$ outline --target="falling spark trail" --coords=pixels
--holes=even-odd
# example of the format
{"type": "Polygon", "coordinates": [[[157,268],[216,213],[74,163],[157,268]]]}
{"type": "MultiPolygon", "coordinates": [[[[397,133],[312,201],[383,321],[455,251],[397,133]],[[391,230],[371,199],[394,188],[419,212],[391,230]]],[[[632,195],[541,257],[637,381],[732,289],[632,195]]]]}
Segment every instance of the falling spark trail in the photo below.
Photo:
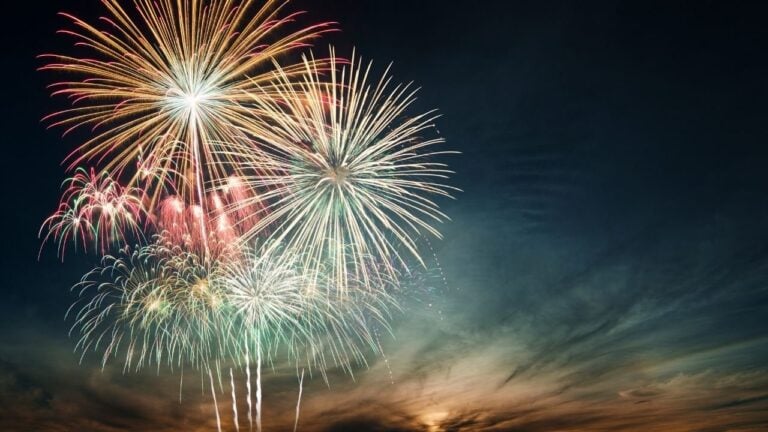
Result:
{"type": "Polygon", "coordinates": [[[181,369],[180,378],[179,397],[179,401],[180,405],[182,401],[183,381],[183,377],[184,375],[183,370],[183,366],[181,369]]]}
{"type": "Polygon", "coordinates": [[[385,352],[381,343],[380,336],[378,330],[374,330],[377,345],[380,353],[384,361],[386,367],[388,371],[389,380],[391,385],[395,385],[394,377],[389,361],[388,357],[386,356],[385,352]]]}
{"type": "Polygon", "coordinates": [[[234,420],[236,431],[240,432],[239,431],[239,424],[237,407],[236,394],[235,385],[232,368],[229,369],[230,375],[231,386],[232,392],[232,403],[234,420]]]}
{"type": "Polygon", "coordinates": [[[294,428],[293,431],[296,432],[297,430],[299,418],[300,411],[300,407],[302,395],[303,387],[304,369],[302,368],[301,374],[299,380],[299,390],[297,404],[296,408],[294,428]]]}
{"type": "Polygon", "coordinates": [[[262,394],[261,389],[261,364],[262,360],[261,355],[261,348],[259,344],[257,355],[257,393],[256,391],[257,407],[256,411],[257,417],[257,432],[262,432],[261,411],[262,394]]]}
{"type": "Polygon", "coordinates": [[[249,431],[253,430],[252,405],[252,401],[251,378],[250,367],[248,354],[246,349],[245,361],[246,365],[246,377],[247,397],[248,411],[249,431]]]}
{"type": "Polygon", "coordinates": [[[217,428],[218,432],[222,431],[221,427],[221,423],[215,391],[215,386],[212,373],[210,369],[211,368],[208,369],[209,375],[211,388],[211,392],[213,399],[214,403],[214,407],[216,412],[217,428]]]}

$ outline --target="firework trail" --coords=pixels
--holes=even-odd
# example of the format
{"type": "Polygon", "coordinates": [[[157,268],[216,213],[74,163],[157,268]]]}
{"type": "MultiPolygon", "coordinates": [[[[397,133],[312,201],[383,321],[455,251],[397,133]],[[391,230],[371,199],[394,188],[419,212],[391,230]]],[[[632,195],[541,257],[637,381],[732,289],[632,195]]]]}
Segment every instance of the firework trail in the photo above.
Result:
{"type": "Polygon", "coordinates": [[[296,432],[298,428],[299,416],[300,412],[301,400],[303,390],[304,370],[303,368],[300,375],[298,380],[299,384],[299,389],[296,408],[295,414],[295,418],[293,431],[296,432]]]}
{"type": "Polygon", "coordinates": [[[247,394],[246,401],[248,406],[248,410],[249,430],[253,429],[252,401],[251,377],[250,366],[250,362],[247,350],[245,355],[246,373],[246,382],[247,394]]]}
{"type": "MultiPolygon", "coordinates": [[[[304,57],[304,73],[297,78],[293,72],[276,66],[279,83],[266,87],[256,84],[251,93],[256,111],[273,125],[259,137],[273,152],[268,158],[241,147],[226,155],[235,160],[251,160],[253,164],[266,167],[261,172],[243,177],[243,182],[255,191],[254,195],[264,207],[262,218],[244,235],[245,240],[270,230],[269,237],[303,253],[307,261],[304,266],[314,275],[319,271],[313,265],[323,265],[332,269],[336,284],[345,288],[349,276],[364,280],[366,285],[378,283],[379,273],[370,274],[369,269],[382,269],[393,276],[397,267],[407,265],[401,247],[422,263],[414,237],[426,234],[441,236],[432,225],[447,219],[432,198],[449,196],[454,188],[441,184],[451,172],[444,164],[432,161],[434,157],[454,152],[437,149],[443,138],[421,138],[433,131],[434,111],[404,118],[407,108],[414,102],[416,90],[409,85],[394,85],[387,71],[377,80],[369,78],[371,66],[354,57],[349,63],[337,60],[331,49],[330,72],[319,67],[312,57],[304,57]]],[[[235,209],[252,203],[246,199],[236,204],[235,209]]]]}
{"type": "Polygon", "coordinates": [[[236,396],[235,383],[232,368],[229,368],[230,381],[231,389],[232,405],[234,421],[237,432],[240,430],[238,417],[237,402],[236,396]]]}
{"type": "Polygon", "coordinates": [[[219,412],[215,389],[215,385],[214,383],[212,371],[208,368],[208,373],[210,381],[210,387],[216,415],[217,427],[218,432],[222,432],[221,424],[221,420],[219,412]]]}

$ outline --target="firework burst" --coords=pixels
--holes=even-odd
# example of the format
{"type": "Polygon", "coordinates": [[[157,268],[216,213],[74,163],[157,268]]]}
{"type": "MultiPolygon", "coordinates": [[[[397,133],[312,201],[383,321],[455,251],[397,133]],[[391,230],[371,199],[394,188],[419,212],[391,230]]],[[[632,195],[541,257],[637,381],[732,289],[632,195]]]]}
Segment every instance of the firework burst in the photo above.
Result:
{"type": "MultiPolygon", "coordinates": [[[[259,207],[256,203],[254,208],[244,207],[236,214],[227,214],[226,208],[246,199],[250,196],[249,191],[239,186],[239,180],[235,177],[230,177],[227,181],[228,186],[219,192],[210,192],[205,195],[206,206],[195,204],[187,205],[182,197],[177,195],[169,195],[161,201],[154,216],[154,220],[164,239],[167,243],[181,245],[190,250],[194,250],[201,254],[209,254],[213,257],[220,256],[223,251],[229,252],[233,249],[232,244],[237,243],[244,229],[249,229],[256,221],[259,207]],[[233,223],[233,217],[238,217],[239,223],[233,223]]],[[[251,198],[249,202],[256,202],[251,198]]]]}
{"type": "Polygon", "coordinates": [[[82,299],[70,308],[75,320],[73,328],[81,334],[77,347],[84,352],[100,351],[103,365],[112,357],[122,357],[125,369],[137,370],[145,366],[165,364],[173,368],[189,364],[204,369],[226,357],[227,338],[221,287],[216,284],[219,266],[198,255],[183,250],[179,247],[163,243],[160,237],[157,242],[117,256],[108,255],[103,258],[102,265],[89,272],[76,287],[82,299]]]}
{"type": "MultiPolygon", "coordinates": [[[[244,234],[246,239],[270,231],[269,237],[297,251],[307,259],[305,267],[315,274],[319,265],[331,268],[337,285],[345,288],[349,277],[363,280],[366,287],[379,282],[380,272],[370,273],[370,269],[383,269],[391,276],[397,273],[397,267],[406,265],[406,257],[400,252],[403,248],[421,263],[416,238],[425,234],[441,236],[433,225],[447,219],[432,197],[450,197],[451,188],[442,183],[451,172],[434,158],[451,152],[436,148],[444,141],[441,137],[422,138],[433,133],[436,115],[433,111],[406,118],[407,108],[414,102],[416,90],[409,85],[394,85],[387,71],[376,81],[369,78],[371,66],[354,57],[350,63],[338,61],[331,51],[330,72],[319,68],[312,58],[304,57],[304,74],[297,79],[291,71],[278,68],[279,84],[266,87],[259,86],[251,93],[258,114],[273,123],[260,138],[273,152],[268,158],[242,147],[227,155],[237,160],[251,160],[254,165],[265,167],[260,173],[243,177],[244,183],[253,190],[255,199],[264,206],[263,217],[244,234]]],[[[235,205],[234,210],[251,203],[245,200],[235,205]]]]}
{"type": "Polygon", "coordinates": [[[231,322],[237,329],[231,333],[240,335],[241,351],[250,352],[263,351],[268,357],[282,350],[291,358],[297,359],[306,354],[307,365],[323,371],[331,364],[349,370],[352,363],[366,364],[361,346],[374,345],[373,328],[387,327],[387,319],[394,310],[399,310],[396,299],[398,281],[394,278],[376,286],[374,290],[362,289],[362,281],[352,281],[356,288],[349,295],[341,296],[333,280],[323,270],[316,278],[307,278],[303,268],[305,260],[293,250],[267,243],[257,248],[250,248],[240,259],[228,261],[224,268],[222,281],[227,303],[231,308],[231,322]]]}
{"type": "MultiPolygon", "coordinates": [[[[110,13],[102,19],[103,28],[99,28],[69,14],[62,14],[72,21],[77,30],[61,31],[76,38],[77,44],[90,50],[93,57],[78,57],[50,54],[42,56],[51,62],[41,69],[65,72],[82,78],[52,85],[53,94],[69,97],[76,106],[48,116],[54,126],[65,126],[68,131],[81,126],[90,126],[97,134],[67,157],[73,167],[86,162],[94,162],[115,173],[129,172],[133,183],[150,171],[156,183],[151,194],[153,204],[161,192],[171,185],[188,201],[204,206],[203,189],[207,181],[226,177],[219,150],[232,143],[248,143],[242,131],[260,130],[258,119],[250,114],[248,93],[257,85],[267,86],[272,74],[267,70],[272,60],[307,44],[331,27],[329,22],[284,32],[299,14],[281,15],[285,3],[270,0],[257,10],[252,0],[213,0],[207,1],[135,0],[136,13],[132,15],[116,0],[101,0],[110,13]]],[[[228,167],[236,169],[239,165],[229,163],[228,167]]]]}
{"type": "Polygon", "coordinates": [[[131,187],[125,188],[118,183],[105,171],[97,174],[94,169],[86,170],[78,167],[74,176],[63,182],[64,193],[58,210],[43,223],[38,235],[48,231],[43,240],[43,245],[50,239],[58,243],[59,255],[63,258],[67,243],[71,241],[77,246],[78,242],[86,250],[90,243],[95,250],[105,253],[114,245],[124,245],[128,236],[140,237],[142,233],[142,224],[147,218],[144,202],[143,190],[131,187]]]}

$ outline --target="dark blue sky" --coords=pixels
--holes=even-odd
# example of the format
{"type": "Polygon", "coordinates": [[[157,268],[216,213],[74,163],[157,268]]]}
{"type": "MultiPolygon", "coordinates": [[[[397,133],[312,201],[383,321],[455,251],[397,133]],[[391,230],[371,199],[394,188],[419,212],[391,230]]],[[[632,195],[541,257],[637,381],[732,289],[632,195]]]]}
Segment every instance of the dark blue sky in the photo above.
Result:
{"type": "MultiPolygon", "coordinates": [[[[453,220],[441,228],[445,239],[433,243],[448,283],[433,293],[434,309],[415,306],[394,323],[396,339],[385,342],[395,384],[381,361],[360,374],[356,383],[343,376],[330,390],[317,380],[309,386],[305,411],[308,430],[699,430],[759,430],[768,428],[768,168],[768,33],[765,29],[768,7],[757,2],[587,2],[307,1],[293,5],[308,12],[309,21],[336,20],[343,31],[326,39],[347,52],[353,47],[382,70],[391,60],[395,78],[422,86],[416,109],[440,109],[439,129],[451,148],[463,153],[447,160],[457,173],[451,183],[464,191],[442,207],[453,220]]],[[[117,369],[100,372],[90,361],[79,367],[63,316],[72,299],[68,289],[96,258],[71,256],[61,265],[50,248],[38,259],[37,228],[57,204],[63,157],[79,141],[45,128],[40,119],[66,102],[48,97],[45,86],[58,77],[35,71],[42,63],[34,57],[42,52],[68,52],[70,41],[53,33],[67,23],[54,14],[62,9],[92,20],[103,11],[96,2],[24,2],[5,5],[2,121],[4,202],[0,316],[0,430],[189,430],[211,420],[204,397],[174,405],[176,379],[145,374],[121,377],[117,369]]],[[[272,413],[290,413],[294,395],[292,377],[274,377],[272,413]]]]}

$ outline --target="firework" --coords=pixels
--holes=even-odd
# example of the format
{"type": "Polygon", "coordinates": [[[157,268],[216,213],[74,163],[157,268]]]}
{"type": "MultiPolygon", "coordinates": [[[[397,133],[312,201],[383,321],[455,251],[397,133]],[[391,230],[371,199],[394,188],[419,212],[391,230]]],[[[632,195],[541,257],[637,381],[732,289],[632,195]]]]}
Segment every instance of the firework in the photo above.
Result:
{"type": "Polygon", "coordinates": [[[297,361],[305,356],[307,367],[318,369],[327,382],[326,370],[330,363],[352,373],[351,363],[366,364],[363,347],[372,347],[374,353],[379,347],[375,335],[378,327],[386,327],[390,313],[398,308],[395,298],[396,282],[392,279],[390,284],[377,286],[377,291],[354,290],[355,296],[340,296],[333,293],[335,285],[327,278],[307,278],[301,267],[303,260],[291,249],[265,244],[246,253],[244,259],[229,261],[223,273],[221,284],[224,288],[229,314],[229,321],[233,326],[228,334],[239,335],[232,344],[241,353],[235,358],[244,359],[247,376],[248,419],[252,425],[250,373],[251,361],[256,363],[256,428],[261,431],[261,368],[263,363],[272,361],[281,353],[297,361]]]}
{"type": "MultiPolygon", "coordinates": [[[[205,195],[206,206],[195,204],[187,205],[181,196],[175,195],[169,195],[161,201],[157,208],[154,220],[166,243],[181,245],[202,254],[210,254],[215,257],[224,249],[230,251],[232,244],[237,243],[244,229],[248,229],[255,223],[260,206],[256,205],[252,208],[244,205],[239,213],[230,215],[225,209],[249,198],[248,191],[238,186],[239,180],[235,177],[231,177],[227,180],[229,186],[218,192],[210,192],[205,195]],[[233,217],[238,217],[239,223],[233,223],[233,217]]],[[[250,203],[257,200],[250,199],[250,203]]]]}
{"type": "MultiPolygon", "coordinates": [[[[369,79],[371,65],[354,58],[348,64],[336,60],[331,50],[330,73],[319,68],[312,58],[304,57],[304,74],[298,79],[289,71],[278,68],[279,84],[268,87],[256,86],[252,94],[258,115],[273,122],[260,138],[274,153],[266,158],[243,147],[227,155],[237,160],[251,160],[253,164],[264,167],[260,172],[243,178],[244,184],[255,191],[254,196],[264,207],[261,219],[244,235],[247,239],[270,230],[269,237],[291,249],[296,249],[308,260],[306,264],[330,266],[339,287],[346,287],[349,276],[363,280],[367,286],[377,283],[381,274],[368,271],[381,268],[391,275],[407,262],[403,249],[421,263],[416,238],[425,234],[441,236],[433,225],[447,219],[432,199],[436,196],[449,198],[452,188],[441,183],[452,172],[433,158],[451,152],[437,149],[444,139],[436,137],[422,139],[422,135],[433,135],[435,112],[405,117],[407,109],[415,100],[415,90],[409,85],[393,85],[387,71],[376,81],[369,79]]],[[[242,200],[235,209],[250,204],[249,200],[242,200]]],[[[313,274],[318,271],[310,265],[305,265],[313,274]]]]}
{"type": "Polygon", "coordinates": [[[82,282],[75,286],[83,299],[71,307],[75,321],[73,328],[81,334],[77,347],[84,352],[92,350],[101,352],[103,365],[112,357],[123,356],[124,368],[137,370],[145,366],[166,364],[172,368],[190,364],[202,369],[211,368],[212,363],[225,357],[227,337],[222,305],[223,296],[220,286],[216,284],[218,266],[195,254],[172,245],[164,244],[160,236],[157,242],[117,256],[105,255],[101,265],[84,276],[82,282]]]}
{"type": "MultiPolygon", "coordinates": [[[[250,114],[248,92],[256,85],[267,86],[272,74],[268,69],[272,60],[307,44],[332,27],[328,22],[287,32],[298,13],[281,16],[285,3],[267,0],[262,8],[255,8],[252,0],[213,0],[207,1],[135,0],[136,13],[132,15],[116,0],[101,0],[109,13],[100,29],[70,14],[62,14],[72,21],[77,30],[61,31],[77,39],[77,44],[92,51],[88,58],[49,54],[41,56],[51,62],[41,69],[65,72],[80,78],[51,85],[53,94],[69,97],[75,106],[48,116],[54,126],[64,126],[69,131],[81,126],[89,126],[97,133],[67,157],[72,167],[88,162],[98,163],[114,173],[130,175],[132,184],[142,179],[154,179],[151,196],[153,205],[161,192],[172,186],[189,202],[204,206],[205,182],[226,177],[219,151],[232,143],[247,143],[244,131],[259,130],[258,119],[250,114]]],[[[237,171],[238,164],[227,164],[237,171]]]]}
{"type": "Polygon", "coordinates": [[[113,245],[124,245],[128,236],[140,237],[142,232],[142,223],[147,216],[143,200],[143,190],[136,188],[125,188],[118,183],[106,172],[97,173],[91,168],[89,172],[82,168],[78,168],[73,176],[62,183],[65,189],[62,200],[57,211],[43,222],[39,235],[47,231],[42,244],[51,239],[58,243],[59,255],[63,258],[67,243],[81,244],[85,250],[90,243],[97,250],[104,254],[113,245]]]}
{"type": "Polygon", "coordinates": [[[361,363],[365,361],[359,346],[373,344],[373,327],[385,326],[392,310],[398,309],[395,297],[398,287],[398,279],[392,278],[372,289],[364,289],[361,281],[350,281],[356,286],[347,297],[339,295],[337,287],[322,269],[318,277],[307,278],[303,268],[305,260],[293,250],[267,243],[248,250],[240,259],[228,261],[224,268],[221,284],[224,288],[227,303],[231,308],[231,321],[237,329],[231,333],[240,335],[241,352],[261,352],[270,357],[282,348],[289,357],[296,358],[309,353],[309,365],[321,370],[327,369],[329,358],[333,365],[348,368],[353,361],[361,363]]]}

